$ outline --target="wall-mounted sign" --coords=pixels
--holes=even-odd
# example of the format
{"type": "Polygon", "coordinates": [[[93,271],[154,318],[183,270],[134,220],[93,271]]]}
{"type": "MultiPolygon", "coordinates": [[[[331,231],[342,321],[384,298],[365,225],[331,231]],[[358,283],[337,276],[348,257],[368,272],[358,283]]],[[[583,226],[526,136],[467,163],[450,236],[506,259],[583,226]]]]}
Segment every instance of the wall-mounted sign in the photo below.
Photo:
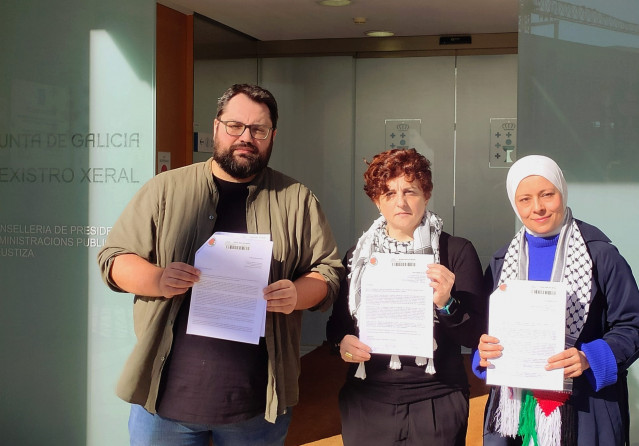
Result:
{"type": "Polygon", "coordinates": [[[213,153],[213,134],[211,133],[198,132],[194,132],[194,145],[193,152],[204,152],[213,153]]]}
{"type": "Polygon", "coordinates": [[[421,119],[386,119],[385,122],[386,133],[385,150],[396,149],[403,149],[416,148],[420,145],[422,140],[421,135],[421,119]]]}
{"type": "Polygon", "coordinates": [[[489,155],[489,167],[494,168],[508,168],[517,160],[517,118],[490,118],[490,130],[491,134],[490,138],[489,155]]]}
{"type": "Polygon", "coordinates": [[[170,170],[170,165],[171,153],[169,152],[158,152],[157,155],[157,173],[161,173],[170,170]]]}

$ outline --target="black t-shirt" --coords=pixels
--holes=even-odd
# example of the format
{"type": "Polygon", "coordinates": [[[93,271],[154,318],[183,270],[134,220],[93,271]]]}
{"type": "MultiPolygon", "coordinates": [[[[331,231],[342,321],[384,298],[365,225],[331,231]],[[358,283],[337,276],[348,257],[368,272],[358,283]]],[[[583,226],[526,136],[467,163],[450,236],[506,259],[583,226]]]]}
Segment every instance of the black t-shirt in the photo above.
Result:
{"type": "MultiPolygon", "coordinates": [[[[190,292],[181,307],[174,328],[174,339],[171,354],[165,366],[163,373],[157,410],[161,416],[181,421],[202,424],[227,424],[249,419],[265,411],[267,380],[267,366],[268,358],[264,337],[257,345],[186,334],[190,300],[190,292]]],[[[247,233],[246,202],[248,195],[248,183],[232,183],[213,177],[220,193],[214,231],[247,233]]]]}

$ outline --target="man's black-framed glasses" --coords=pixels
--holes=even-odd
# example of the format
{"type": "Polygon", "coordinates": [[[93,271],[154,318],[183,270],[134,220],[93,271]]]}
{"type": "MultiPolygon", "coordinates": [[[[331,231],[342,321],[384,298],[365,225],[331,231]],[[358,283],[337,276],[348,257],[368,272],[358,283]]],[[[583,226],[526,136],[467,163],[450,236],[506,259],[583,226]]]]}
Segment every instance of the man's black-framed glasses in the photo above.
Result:
{"type": "Polygon", "coordinates": [[[225,121],[219,120],[220,123],[224,124],[227,134],[231,136],[241,136],[248,127],[250,133],[252,137],[259,140],[263,140],[267,139],[272,129],[268,126],[255,124],[251,125],[247,125],[241,122],[235,121],[225,121]]]}

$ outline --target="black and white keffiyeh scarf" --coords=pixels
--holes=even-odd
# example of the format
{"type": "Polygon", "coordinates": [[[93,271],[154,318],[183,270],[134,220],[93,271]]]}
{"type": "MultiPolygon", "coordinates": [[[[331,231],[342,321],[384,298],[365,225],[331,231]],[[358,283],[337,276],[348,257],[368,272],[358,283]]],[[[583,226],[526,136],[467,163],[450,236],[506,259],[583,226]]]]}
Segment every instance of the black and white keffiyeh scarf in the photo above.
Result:
{"type": "MultiPolygon", "coordinates": [[[[382,216],[375,220],[371,226],[360,238],[357,243],[350,261],[349,309],[352,317],[357,321],[357,314],[363,304],[361,293],[361,281],[366,267],[371,256],[375,252],[386,253],[433,254],[435,263],[440,263],[439,246],[439,240],[442,230],[443,222],[439,216],[427,210],[419,226],[415,229],[412,242],[400,242],[388,236],[386,232],[386,219],[382,216]]],[[[416,357],[416,365],[425,366],[426,373],[434,374],[435,370],[432,358],[416,357]]],[[[401,363],[398,355],[391,355],[389,368],[397,370],[401,368],[401,363]]],[[[355,376],[362,379],[366,379],[365,366],[362,361],[357,370],[355,376]]]]}
{"type": "MultiPolygon", "coordinates": [[[[551,276],[551,281],[567,283],[566,310],[565,345],[567,349],[574,346],[586,320],[591,299],[592,262],[584,240],[569,207],[567,207],[558,240],[551,276]]],[[[534,423],[532,423],[539,444],[560,446],[566,443],[562,439],[561,426],[567,424],[560,413],[560,407],[568,398],[572,389],[572,380],[567,378],[564,382],[564,392],[532,392],[522,389],[503,387],[499,389],[499,402],[489,419],[489,425],[502,435],[514,437],[522,432],[520,417],[522,410],[522,401],[526,401],[526,391],[530,396],[531,406],[534,410],[534,423]],[[545,404],[546,401],[556,401],[557,404],[545,404]],[[554,409],[549,413],[549,407],[554,409]]],[[[499,280],[498,286],[510,279],[526,280],[528,276],[528,253],[525,235],[526,228],[522,226],[511,242],[506,253],[499,280]]]]}

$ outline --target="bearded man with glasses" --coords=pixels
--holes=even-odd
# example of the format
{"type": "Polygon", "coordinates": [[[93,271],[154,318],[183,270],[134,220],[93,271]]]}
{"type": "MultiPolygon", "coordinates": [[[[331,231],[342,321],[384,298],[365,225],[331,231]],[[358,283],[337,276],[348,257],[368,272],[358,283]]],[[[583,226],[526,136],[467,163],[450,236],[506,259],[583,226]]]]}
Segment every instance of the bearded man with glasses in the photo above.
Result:
{"type": "Polygon", "coordinates": [[[209,446],[211,439],[215,445],[283,445],[291,418],[291,409],[298,401],[299,351],[302,309],[329,309],[337,294],[343,269],[329,225],[314,194],[299,182],[267,167],[276,133],[278,115],[277,104],[271,93],[256,85],[236,84],[229,88],[218,101],[217,115],[213,123],[214,153],[209,161],[162,173],[146,183],[130,202],[115,224],[98,256],[103,278],[114,291],[134,293],[134,322],[138,341],[126,365],[117,387],[118,396],[132,404],[129,425],[131,445],[167,446],[192,445],[209,446]],[[262,292],[267,304],[265,334],[257,345],[186,334],[192,286],[199,280],[200,271],[193,266],[195,252],[216,232],[270,234],[273,244],[269,284],[262,292]]]}

